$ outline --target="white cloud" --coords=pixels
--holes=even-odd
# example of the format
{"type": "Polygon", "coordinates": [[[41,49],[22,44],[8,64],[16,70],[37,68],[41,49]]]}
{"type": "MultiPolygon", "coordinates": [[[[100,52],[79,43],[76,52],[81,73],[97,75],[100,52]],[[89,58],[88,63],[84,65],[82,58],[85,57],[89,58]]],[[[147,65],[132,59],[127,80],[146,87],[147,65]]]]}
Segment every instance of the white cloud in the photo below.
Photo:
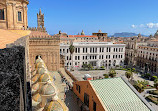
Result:
{"type": "Polygon", "coordinates": [[[155,27],[158,28],[158,23],[155,23],[155,27]]]}
{"type": "Polygon", "coordinates": [[[132,28],[150,28],[150,29],[154,28],[158,28],[158,23],[151,23],[153,22],[145,24],[135,25],[131,25],[132,28]]]}
{"type": "Polygon", "coordinates": [[[132,28],[136,28],[136,25],[131,25],[132,28]]]}
{"type": "Polygon", "coordinates": [[[148,23],[147,26],[147,28],[152,28],[156,25],[153,23],[148,23]]]}

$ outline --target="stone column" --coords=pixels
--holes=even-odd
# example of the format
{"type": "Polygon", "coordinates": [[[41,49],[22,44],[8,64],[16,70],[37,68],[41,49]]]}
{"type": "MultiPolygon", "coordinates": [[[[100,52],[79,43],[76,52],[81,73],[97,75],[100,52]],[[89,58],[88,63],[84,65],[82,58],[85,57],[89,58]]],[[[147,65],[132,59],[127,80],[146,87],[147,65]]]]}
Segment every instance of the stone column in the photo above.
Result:
{"type": "Polygon", "coordinates": [[[14,29],[13,22],[13,7],[11,3],[6,3],[7,7],[7,12],[6,10],[7,14],[7,24],[8,26],[7,25],[8,29],[14,29]]]}
{"type": "Polygon", "coordinates": [[[16,7],[16,3],[13,3],[13,19],[14,29],[17,29],[17,16],[16,7]]]}
{"type": "Polygon", "coordinates": [[[23,25],[26,31],[28,25],[27,16],[27,9],[28,11],[27,5],[24,4],[23,9],[23,25]]]}

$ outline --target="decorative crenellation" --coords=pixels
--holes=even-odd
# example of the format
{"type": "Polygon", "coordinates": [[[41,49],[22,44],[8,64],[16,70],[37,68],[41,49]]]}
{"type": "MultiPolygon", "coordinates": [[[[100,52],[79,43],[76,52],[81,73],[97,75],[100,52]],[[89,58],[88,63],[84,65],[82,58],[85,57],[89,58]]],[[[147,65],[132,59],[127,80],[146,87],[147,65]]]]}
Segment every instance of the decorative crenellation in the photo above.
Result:
{"type": "Polygon", "coordinates": [[[29,27],[29,30],[34,31],[47,32],[45,26],[44,28],[40,27],[35,28],[37,27],[29,27]]]}
{"type": "Polygon", "coordinates": [[[44,35],[31,35],[30,38],[30,40],[60,40],[60,37],[58,36],[44,35]]]}

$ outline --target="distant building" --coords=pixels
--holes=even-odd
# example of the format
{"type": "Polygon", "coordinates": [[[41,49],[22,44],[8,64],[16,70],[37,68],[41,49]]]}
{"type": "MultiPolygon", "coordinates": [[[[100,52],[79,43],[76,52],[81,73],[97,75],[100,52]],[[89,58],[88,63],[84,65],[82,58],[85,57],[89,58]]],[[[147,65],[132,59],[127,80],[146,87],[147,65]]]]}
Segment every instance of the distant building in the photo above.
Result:
{"type": "Polygon", "coordinates": [[[132,67],[132,66],[136,66],[137,51],[138,46],[147,45],[147,41],[150,39],[146,37],[142,37],[139,33],[138,37],[136,37],[124,38],[124,42],[126,45],[125,61],[125,64],[132,67]]]}
{"type": "Polygon", "coordinates": [[[107,42],[108,40],[107,33],[103,33],[100,29],[98,32],[99,33],[92,33],[93,36],[97,36],[99,40],[99,41],[103,42],[103,41],[107,42]]]}
{"type": "Polygon", "coordinates": [[[61,33],[63,32],[59,31],[59,34],[55,34],[54,36],[59,35],[60,37],[60,43],[69,44],[71,44],[73,42],[106,42],[111,40],[109,38],[108,40],[107,33],[102,33],[100,29],[98,33],[94,33],[91,35],[85,35],[84,31],[82,30],[81,34],[78,33],[77,35],[68,35],[65,33],[61,33]]]}
{"type": "Polygon", "coordinates": [[[111,68],[116,66],[117,65],[122,65],[124,64],[125,54],[125,44],[114,44],[110,42],[74,42],[73,44],[75,48],[75,50],[72,57],[73,61],[73,64],[70,55],[69,46],[71,45],[67,44],[60,44],[60,54],[65,56],[65,67],[73,66],[75,68],[82,68],[82,65],[85,64],[90,64],[95,68],[100,68],[101,66],[105,66],[107,68],[111,68]]]}
{"type": "Polygon", "coordinates": [[[80,81],[74,82],[73,86],[73,91],[81,101],[82,102],[78,101],[78,105],[84,109],[82,110],[89,111],[132,111],[130,110],[137,111],[154,111],[149,103],[136,91],[134,87],[125,80],[122,78],[110,78],[108,79],[95,80],[85,81],[80,81]]]}
{"type": "Polygon", "coordinates": [[[138,65],[140,69],[141,68],[145,73],[149,73],[158,75],[158,40],[151,40],[153,41],[149,41],[147,45],[148,46],[138,46],[137,55],[138,56],[137,59],[137,67],[138,65]]]}

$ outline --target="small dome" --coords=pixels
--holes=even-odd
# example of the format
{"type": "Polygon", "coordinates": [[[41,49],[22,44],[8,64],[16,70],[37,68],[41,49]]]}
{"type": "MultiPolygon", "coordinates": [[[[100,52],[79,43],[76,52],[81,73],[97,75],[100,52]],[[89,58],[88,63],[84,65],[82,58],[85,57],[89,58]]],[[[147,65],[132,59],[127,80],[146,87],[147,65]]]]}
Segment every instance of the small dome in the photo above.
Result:
{"type": "Polygon", "coordinates": [[[33,76],[31,80],[32,80],[33,83],[37,81],[40,76],[41,75],[37,74],[33,76]]]}
{"type": "Polygon", "coordinates": [[[32,89],[36,91],[39,89],[39,84],[37,83],[33,85],[32,84],[32,89]]]}
{"type": "Polygon", "coordinates": [[[84,31],[82,29],[81,35],[85,35],[84,31]]]}
{"type": "Polygon", "coordinates": [[[47,68],[44,62],[38,62],[35,66],[36,69],[41,68],[47,68]]]}
{"type": "Polygon", "coordinates": [[[98,33],[102,33],[101,29],[100,31],[99,29],[98,33]]]}
{"type": "Polygon", "coordinates": [[[38,78],[38,82],[48,82],[50,79],[48,74],[43,74],[38,78]]]}
{"type": "Polygon", "coordinates": [[[42,95],[53,95],[51,94],[55,95],[56,93],[55,94],[55,89],[52,85],[47,83],[48,84],[43,85],[39,93],[42,95]]]}
{"type": "Polygon", "coordinates": [[[36,73],[36,71],[33,71],[32,73],[33,77],[36,73]]]}
{"type": "Polygon", "coordinates": [[[48,74],[48,70],[47,69],[42,67],[43,68],[38,68],[36,72],[36,74],[48,74]]]}
{"type": "Polygon", "coordinates": [[[41,97],[39,93],[38,93],[31,98],[36,102],[41,102],[41,97]]]}
{"type": "Polygon", "coordinates": [[[44,62],[39,55],[38,58],[37,58],[35,63],[37,64],[39,62],[44,62]]]}
{"type": "Polygon", "coordinates": [[[57,101],[52,101],[50,102],[45,106],[44,111],[66,111],[68,110],[63,110],[67,108],[63,108],[61,104],[62,103],[60,103],[57,101]]]}

